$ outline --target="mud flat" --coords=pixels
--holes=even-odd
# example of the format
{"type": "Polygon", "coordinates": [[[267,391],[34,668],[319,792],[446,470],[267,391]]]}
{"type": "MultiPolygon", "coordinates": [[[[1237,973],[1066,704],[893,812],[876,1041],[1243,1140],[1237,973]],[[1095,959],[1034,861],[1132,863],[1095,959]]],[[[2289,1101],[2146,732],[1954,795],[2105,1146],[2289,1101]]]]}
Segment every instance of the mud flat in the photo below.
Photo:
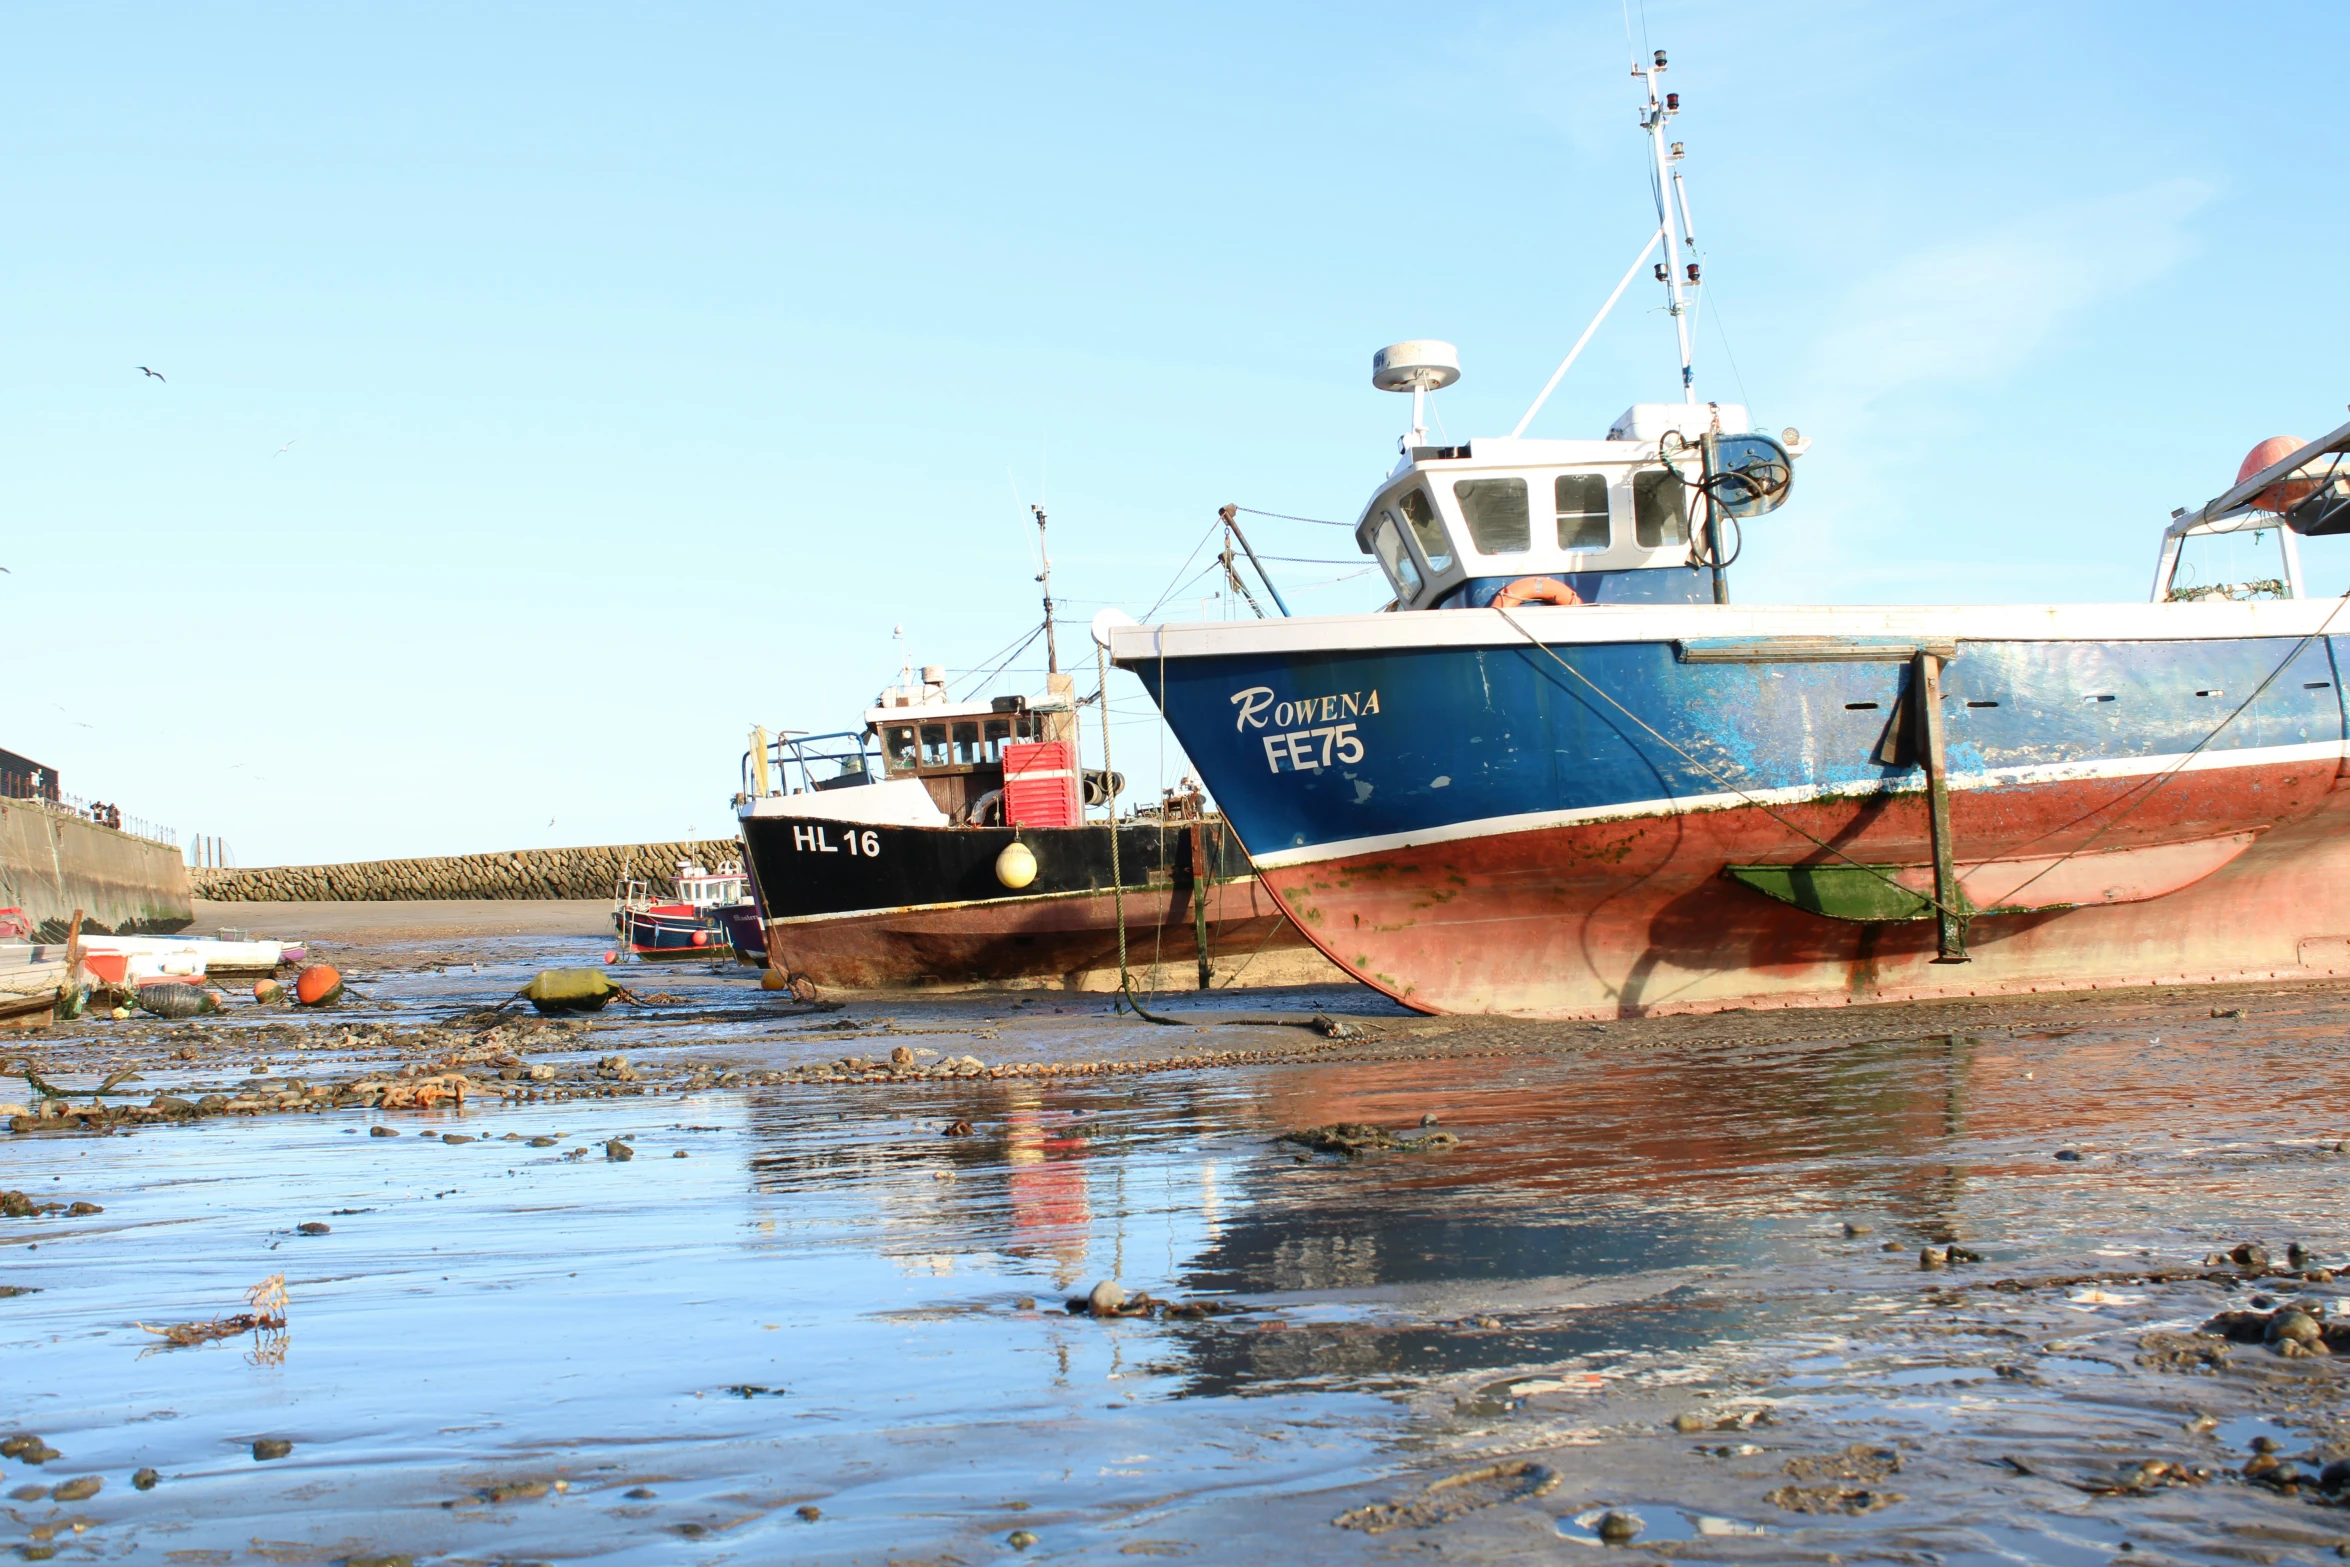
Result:
{"type": "Polygon", "coordinates": [[[0,1291],[10,1382],[5,1543],[34,1559],[146,1554],[177,1562],[679,1560],[1704,1561],[2315,1562],[2349,1541],[2342,1386],[2350,1349],[2334,1267],[2350,1261],[2350,985],[2311,984],[1541,1027],[1409,1017],[1356,990],[1164,999],[1165,1027],[1112,1013],[1104,998],[1030,993],[798,1006],[732,975],[635,968],[622,977],[678,1000],[572,1023],[483,1015],[539,966],[576,961],[597,937],[485,935],[460,956],[429,939],[349,961],[362,1002],[323,1016],[244,1009],[188,1024],[93,1024],[34,1043],[33,1072],[72,1108],[0,1143],[0,1291]],[[1066,1307],[1107,1279],[1160,1304],[1106,1317],[1066,1307]]]}

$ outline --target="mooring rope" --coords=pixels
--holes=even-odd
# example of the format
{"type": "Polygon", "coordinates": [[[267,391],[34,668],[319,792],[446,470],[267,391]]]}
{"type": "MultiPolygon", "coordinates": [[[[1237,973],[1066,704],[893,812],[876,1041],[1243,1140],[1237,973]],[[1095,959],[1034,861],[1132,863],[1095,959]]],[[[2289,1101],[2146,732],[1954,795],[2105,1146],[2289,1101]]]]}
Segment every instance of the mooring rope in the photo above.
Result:
{"type": "Polygon", "coordinates": [[[2083,853],[2116,824],[2149,801],[2157,791],[2184,769],[2263,694],[2314,642],[2324,635],[2345,606],[2350,604],[2350,592],[2344,594],[2316,631],[2305,635],[2249,696],[2171,767],[2144,786],[2139,798],[2113,816],[2079,845],[2004,895],[2010,898],[2076,856],[2083,853]]]}
{"type": "Polygon", "coordinates": [[[1859,861],[1780,814],[1763,801],[1659,732],[1528,631],[1506,608],[1496,605],[1494,611],[1533,645],[1651,737],[1782,826],[1813,845],[1937,911],[1965,920],[1969,915],[1950,908],[1931,895],[1902,884],[1875,867],[1859,861]]]}
{"type": "Polygon", "coordinates": [[[1145,1009],[1133,996],[1128,961],[1127,927],[1123,903],[1123,885],[1114,789],[1115,772],[1111,749],[1110,705],[1106,693],[1106,651],[1097,640],[1097,673],[1103,698],[1100,704],[1104,759],[1104,789],[1107,796],[1117,944],[1121,994],[1125,1003],[1141,1018],[1159,1024],[1182,1026],[1177,1020],[1156,1016],[1145,1009]]]}
{"type": "MultiPolygon", "coordinates": [[[[2117,812],[2086,839],[2004,895],[2007,900],[2086,851],[2115,826],[2145,803],[2207,748],[2271,686],[2316,641],[2325,635],[2350,600],[2350,592],[2345,593],[2316,630],[2303,636],[2248,697],[2168,769],[2141,787],[2144,792],[2125,809],[2117,812]]],[[[1532,634],[1505,609],[1495,605],[1498,614],[1531,643],[1653,738],[1779,823],[1826,852],[1945,913],[1967,920],[1973,916],[1944,907],[1937,899],[1902,884],[1809,833],[1651,727],[1532,634]]]]}

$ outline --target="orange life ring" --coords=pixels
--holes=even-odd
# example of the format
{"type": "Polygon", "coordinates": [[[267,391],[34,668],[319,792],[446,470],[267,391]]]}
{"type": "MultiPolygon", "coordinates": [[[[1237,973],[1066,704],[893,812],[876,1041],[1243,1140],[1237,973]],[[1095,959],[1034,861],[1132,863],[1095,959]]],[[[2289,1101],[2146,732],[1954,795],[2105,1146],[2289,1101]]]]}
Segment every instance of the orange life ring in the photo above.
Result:
{"type": "Polygon", "coordinates": [[[1584,602],[1571,586],[1547,576],[1529,576],[1514,580],[1504,586],[1491,602],[1493,607],[1504,609],[1528,603],[1537,603],[1565,606],[1580,605],[1584,602]]]}

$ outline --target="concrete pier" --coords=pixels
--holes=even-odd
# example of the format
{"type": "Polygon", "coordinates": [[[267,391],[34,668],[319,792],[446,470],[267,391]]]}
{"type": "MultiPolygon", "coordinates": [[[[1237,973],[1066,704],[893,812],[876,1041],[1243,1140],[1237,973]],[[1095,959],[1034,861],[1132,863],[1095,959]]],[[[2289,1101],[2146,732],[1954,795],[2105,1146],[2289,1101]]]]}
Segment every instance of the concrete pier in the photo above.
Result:
{"type": "Polygon", "coordinates": [[[189,873],[177,848],[85,820],[38,801],[0,798],[0,907],[15,906],[32,918],[44,940],[62,940],[73,910],[83,910],[86,930],[113,934],[174,932],[185,928],[193,918],[189,873]]]}

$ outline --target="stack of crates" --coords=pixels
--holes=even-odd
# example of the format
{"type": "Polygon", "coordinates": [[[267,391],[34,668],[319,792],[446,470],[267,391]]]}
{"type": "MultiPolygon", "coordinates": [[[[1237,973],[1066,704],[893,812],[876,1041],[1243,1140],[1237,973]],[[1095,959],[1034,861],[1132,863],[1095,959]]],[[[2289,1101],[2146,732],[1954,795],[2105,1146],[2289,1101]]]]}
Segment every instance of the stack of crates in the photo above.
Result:
{"type": "Polygon", "coordinates": [[[1008,744],[1003,751],[1005,821],[1015,827],[1069,827],[1082,825],[1080,785],[1073,745],[1065,741],[1008,744]]]}

